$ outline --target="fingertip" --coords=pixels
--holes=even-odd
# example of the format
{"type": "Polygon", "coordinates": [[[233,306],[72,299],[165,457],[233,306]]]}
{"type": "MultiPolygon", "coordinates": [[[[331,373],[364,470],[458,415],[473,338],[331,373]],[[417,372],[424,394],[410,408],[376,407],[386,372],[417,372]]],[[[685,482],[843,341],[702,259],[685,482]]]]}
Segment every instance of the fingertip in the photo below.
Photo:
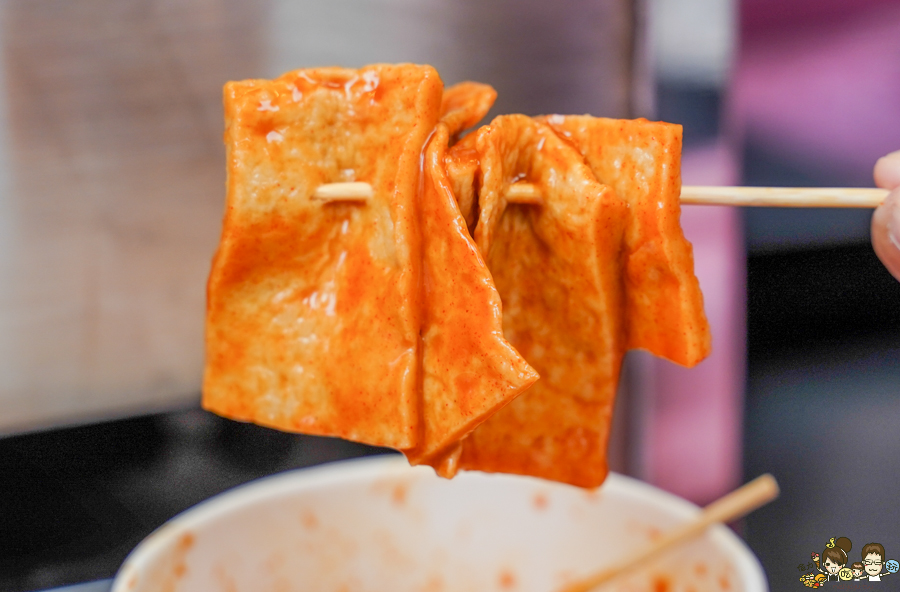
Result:
{"type": "Polygon", "coordinates": [[[900,280],[900,188],[888,195],[884,202],[874,211],[871,223],[871,236],[873,248],[876,254],[888,270],[896,279],[900,280]]]}
{"type": "Polygon", "coordinates": [[[900,186],[900,150],[888,154],[878,160],[875,165],[873,173],[876,186],[888,189],[894,189],[900,186]]]}

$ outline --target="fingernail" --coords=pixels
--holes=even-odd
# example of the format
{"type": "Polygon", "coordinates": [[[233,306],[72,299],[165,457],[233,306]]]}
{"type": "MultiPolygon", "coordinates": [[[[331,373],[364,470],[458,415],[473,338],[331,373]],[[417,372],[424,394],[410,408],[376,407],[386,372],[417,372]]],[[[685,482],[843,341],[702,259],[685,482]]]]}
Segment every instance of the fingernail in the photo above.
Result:
{"type": "Polygon", "coordinates": [[[894,167],[900,162],[900,150],[890,153],[878,159],[876,166],[880,164],[889,166],[894,167]]]}
{"type": "Polygon", "coordinates": [[[877,186],[890,189],[900,186],[900,149],[882,157],[877,161],[873,171],[873,175],[877,186]]]}
{"type": "Polygon", "coordinates": [[[891,243],[900,251],[900,207],[898,207],[898,200],[900,200],[900,191],[894,191],[885,201],[889,201],[890,213],[886,224],[887,228],[888,237],[891,243]]]}

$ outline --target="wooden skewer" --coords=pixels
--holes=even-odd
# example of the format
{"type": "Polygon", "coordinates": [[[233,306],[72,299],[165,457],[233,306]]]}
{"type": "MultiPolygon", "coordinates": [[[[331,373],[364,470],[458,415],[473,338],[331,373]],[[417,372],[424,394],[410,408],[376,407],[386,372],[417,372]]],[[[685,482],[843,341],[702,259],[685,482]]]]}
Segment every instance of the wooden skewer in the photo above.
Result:
{"type": "Polygon", "coordinates": [[[324,184],[317,187],[313,195],[314,199],[331,202],[332,201],[365,201],[373,197],[373,189],[369,183],[361,182],[345,182],[343,183],[334,183],[324,184]]]}
{"type": "Polygon", "coordinates": [[[681,204],[709,204],[741,206],[790,207],[833,207],[856,208],[874,208],[881,204],[888,195],[889,190],[870,188],[787,188],[765,187],[718,187],[684,186],[681,193],[681,204]]]}
{"type": "MultiPolygon", "coordinates": [[[[823,207],[874,208],[881,204],[888,195],[888,190],[869,188],[785,188],[763,187],[721,187],[683,186],[680,198],[681,204],[781,207],[823,207]]],[[[540,189],[532,184],[524,183],[516,183],[511,186],[506,196],[507,201],[511,203],[540,204],[541,200],[540,189]]]]}
{"type": "MultiPolygon", "coordinates": [[[[820,207],[875,208],[887,197],[889,190],[869,188],[785,188],[763,187],[719,187],[683,186],[681,194],[681,204],[782,207],[820,207]]],[[[319,186],[314,193],[314,198],[325,201],[364,201],[372,197],[372,188],[368,183],[355,182],[351,183],[332,183],[319,186]]],[[[516,183],[510,186],[506,196],[507,202],[538,205],[543,201],[539,188],[529,183],[516,183]]]]}
{"type": "Polygon", "coordinates": [[[520,182],[511,185],[506,195],[506,200],[511,203],[532,204],[539,204],[543,201],[539,188],[533,184],[520,182]]]}
{"type": "Polygon", "coordinates": [[[667,533],[642,551],[635,554],[631,553],[629,558],[579,581],[568,585],[560,592],[586,592],[600,585],[604,584],[646,562],[663,552],[701,534],[710,526],[717,523],[726,523],[740,518],[775,499],[779,493],[778,484],[772,475],[764,474],[705,507],[699,516],[693,520],[667,533]]]}

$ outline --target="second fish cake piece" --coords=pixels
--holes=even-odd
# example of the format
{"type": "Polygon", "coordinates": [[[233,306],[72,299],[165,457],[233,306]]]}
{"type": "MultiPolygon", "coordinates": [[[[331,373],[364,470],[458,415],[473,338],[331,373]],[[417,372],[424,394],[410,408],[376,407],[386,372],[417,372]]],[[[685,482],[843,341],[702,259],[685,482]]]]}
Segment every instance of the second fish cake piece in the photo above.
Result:
{"type": "Polygon", "coordinates": [[[578,149],[599,181],[613,187],[617,194],[630,205],[625,237],[626,306],[628,322],[628,347],[644,349],[684,366],[695,366],[711,352],[711,331],[704,311],[702,294],[694,270],[692,246],[685,238],[680,225],[680,167],[682,130],[680,125],[643,120],[623,120],[583,116],[552,115],[543,119],[578,149]]]}
{"type": "Polygon", "coordinates": [[[459,450],[458,441],[534,383],[539,376],[503,336],[500,296],[482,257],[470,236],[453,194],[444,163],[450,129],[440,122],[426,149],[424,163],[424,188],[421,201],[423,252],[424,303],[422,333],[422,417],[419,446],[412,450],[404,451],[412,464],[432,464],[441,475],[449,477],[455,473],[459,450]]]}
{"type": "Polygon", "coordinates": [[[625,341],[621,248],[627,207],[609,187],[599,184],[577,151],[558,137],[551,128],[523,115],[501,116],[475,133],[481,179],[475,240],[490,269],[502,300],[504,336],[542,376],[532,387],[477,428],[464,441],[459,466],[464,469],[525,474],[586,487],[598,486],[607,475],[606,447],[625,341]],[[543,195],[543,205],[508,204],[504,197],[509,186],[519,180],[536,184],[543,195]]]}

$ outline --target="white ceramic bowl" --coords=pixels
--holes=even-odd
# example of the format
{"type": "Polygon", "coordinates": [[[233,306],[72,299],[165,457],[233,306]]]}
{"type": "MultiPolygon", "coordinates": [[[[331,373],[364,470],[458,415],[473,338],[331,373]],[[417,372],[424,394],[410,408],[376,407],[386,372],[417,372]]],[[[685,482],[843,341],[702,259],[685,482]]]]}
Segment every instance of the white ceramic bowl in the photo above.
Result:
{"type": "MultiPolygon", "coordinates": [[[[451,481],[436,477],[429,468],[410,468],[401,457],[377,457],[332,464],[271,477],[231,490],[177,516],[148,537],[129,556],[117,575],[111,592],[528,592],[554,592],[564,583],[624,557],[662,531],[690,518],[699,510],[690,503],[626,477],[612,474],[601,489],[591,492],[538,479],[464,472],[451,481]]],[[[623,578],[607,589],[627,591],[763,592],[768,589],[758,560],[730,530],[721,526],[623,578]]]]}

